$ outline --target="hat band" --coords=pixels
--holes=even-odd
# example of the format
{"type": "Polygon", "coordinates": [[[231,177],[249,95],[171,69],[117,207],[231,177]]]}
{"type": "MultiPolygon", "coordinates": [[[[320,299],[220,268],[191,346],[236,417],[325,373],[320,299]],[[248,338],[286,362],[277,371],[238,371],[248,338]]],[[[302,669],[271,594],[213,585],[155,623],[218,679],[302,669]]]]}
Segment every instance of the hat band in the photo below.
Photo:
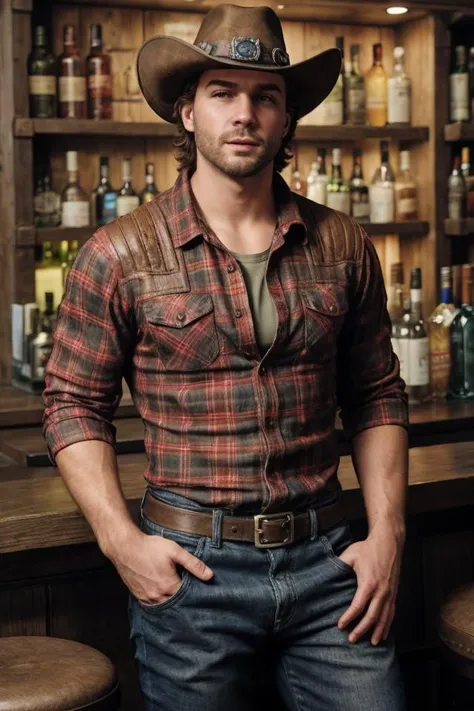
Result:
{"type": "Polygon", "coordinates": [[[248,37],[233,37],[231,41],[221,40],[210,42],[200,42],[195,45],[211,56],[229,59],[237,61],[257,63],[264,65],[284,67],[290,64],[289,54],[279,46],[271,49],[264,47],[258,38],[248,37]]]}

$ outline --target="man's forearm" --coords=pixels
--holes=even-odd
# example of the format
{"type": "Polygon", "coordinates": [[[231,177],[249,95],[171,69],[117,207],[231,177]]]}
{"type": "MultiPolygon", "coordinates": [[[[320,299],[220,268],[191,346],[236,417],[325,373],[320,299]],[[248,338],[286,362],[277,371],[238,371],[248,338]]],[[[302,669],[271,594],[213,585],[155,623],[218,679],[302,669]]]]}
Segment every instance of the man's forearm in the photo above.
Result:
{"type": "Polygon", "coordinates": [[[362,491],[368,517],[369,533],[385,528],[389,525],[397,537],[404,538],[405,532],[405,509],[408,478],[408,437],[405,429],[397,425],[385,425],[363,430],[353,440],[353,461],[362,491]]]}
{"type": "Polygon", "coordinates": [[[119,481],[117,457],[114,450],[108,443],[97,440],[89,440],[72,444],[57,453],[56,461],[62,477],[69,491],[92,528],[103,552],[108,555],[113,547],[118,545],[136,527],[128,511],[119,481]]]}

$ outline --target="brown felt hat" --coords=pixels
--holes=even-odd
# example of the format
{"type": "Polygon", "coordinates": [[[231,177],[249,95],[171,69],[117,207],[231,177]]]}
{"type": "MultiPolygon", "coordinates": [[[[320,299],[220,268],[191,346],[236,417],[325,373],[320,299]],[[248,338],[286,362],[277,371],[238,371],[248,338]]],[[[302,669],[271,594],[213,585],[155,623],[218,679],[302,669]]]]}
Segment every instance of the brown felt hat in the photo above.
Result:
{"type": "Polygon", "coordinates": [[[341,52],[337,49],[329,49],[307,60],[291,65],[286,49],[280,19],[270,7],[244,7],[228,4],[223,4],[215,7],[206,14],[193,44],[165,35],[158,35],[149,39],[142,45],[137,58],[137,70],[140,87],[147,102],[158,115],[169,122],[173,122],[173,107],[182,92],[184,85],[208,70],[228,68],[251,69],[278,73],[286,79],[291,102],[299,118],[310,112],[323,101],[335,85],[341,69],[341,52]]]}

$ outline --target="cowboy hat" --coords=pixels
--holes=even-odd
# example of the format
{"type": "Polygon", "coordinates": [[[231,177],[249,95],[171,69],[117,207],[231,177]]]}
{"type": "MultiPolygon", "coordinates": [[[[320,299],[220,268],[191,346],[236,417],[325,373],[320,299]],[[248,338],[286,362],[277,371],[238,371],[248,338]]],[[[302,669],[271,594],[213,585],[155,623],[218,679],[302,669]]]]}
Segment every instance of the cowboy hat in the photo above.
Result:
{"type": "Polygon", "coordinates": [[[302,62],[291,65],[286,49],[280,19],[270,7],[244,7],[228,4],[221,4],[210,10],[205,16],[193,44],[165,35],[158,35],[149,39],[142,45],[137,58],[137,73],[141,90],[150,107],[164,120],[173,123],[173,107],[182,92],[184,85],[207,70],[230,68],[249,69],[278,73],[286,79],[291,104],[299,118],[310,112],[323,101],[335,85],[341,69],[341,53],[337,48],[330,49],[302,62]]]}

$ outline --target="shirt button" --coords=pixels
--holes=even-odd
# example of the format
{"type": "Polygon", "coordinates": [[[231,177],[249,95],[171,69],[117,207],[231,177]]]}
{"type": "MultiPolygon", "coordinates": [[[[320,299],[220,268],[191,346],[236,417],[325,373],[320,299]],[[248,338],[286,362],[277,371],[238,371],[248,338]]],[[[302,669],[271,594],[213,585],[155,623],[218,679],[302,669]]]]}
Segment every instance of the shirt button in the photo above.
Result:
{"type": "Polygon", "coordinates": [[[242,311],[240,309],[236,309],[235,312],[235,316],[238,318],[242,317],[242,311]]]}
{"type": "Polygon", "coordinates": [[[185,313],[183,312],[178,312],[177,316],[177,320],[179,321],[183,321],[185,318],[185,313]]]}
{"type": "Polygon", "coordinates": [[[229,264],[227,268],[228,272],[231,273],[235,271],[235,266],[233,264],[229,264]]]}
{"type": "Polygon", "coordinates": [[[335,312],[336,308],[336,306],[335,305],[331,305],[329,309],[331,313],[332,312],[335,312]]]}

